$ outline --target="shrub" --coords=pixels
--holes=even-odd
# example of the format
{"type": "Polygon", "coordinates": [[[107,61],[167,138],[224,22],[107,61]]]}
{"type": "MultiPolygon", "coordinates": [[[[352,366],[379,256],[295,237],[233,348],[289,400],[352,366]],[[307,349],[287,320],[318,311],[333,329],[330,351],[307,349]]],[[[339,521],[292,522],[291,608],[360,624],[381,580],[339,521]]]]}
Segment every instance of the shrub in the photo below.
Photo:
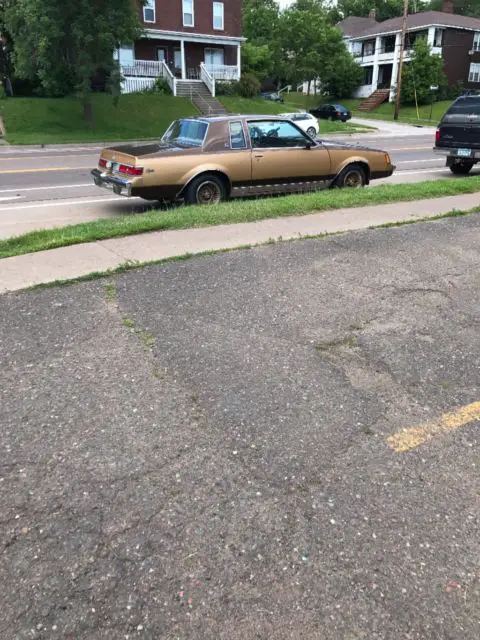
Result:
{"type": "Polygon", "coordinates": [[[216,89],[216,95],[221,96],[235,96],[239,94],[238,86],[238,82],[234,81],[216,81],[215,87],[216,89]]]}
{"type": "Polygon", "coordinates": [[[0,82],[0,100],[4,100],[7,98],[7,94],[4,86],[3,83],[0,82]]]}
{"type": "Polygon", "coordinates": [[[152,88],[151,92],[161,95],[171,95],[172,91],[166,79],[162,77],[158,77],[155,82],[152,88]]]}
{"type": "Polygon", "coordinates": [[[238,88],[238,93],[243,97],[248,98],[252,98],[258,95],[260,91],[261,84],[257,77],[251,74],[247,74],[242,75],[241,79],[237,82],[238,88]]]}

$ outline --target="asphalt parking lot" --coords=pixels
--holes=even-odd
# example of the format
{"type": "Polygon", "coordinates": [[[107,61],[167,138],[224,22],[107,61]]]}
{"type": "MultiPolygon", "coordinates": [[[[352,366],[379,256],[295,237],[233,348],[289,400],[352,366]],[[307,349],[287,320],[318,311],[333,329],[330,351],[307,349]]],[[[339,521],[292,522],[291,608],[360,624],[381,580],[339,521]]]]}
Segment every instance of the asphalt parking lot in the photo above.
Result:
{"type": "Polygon", "coordinates": [[[198,639],[431,640],[480,638],[479,428],[480,424],[480,215],[285,243],[149,267],[91,282],[0,296],[0,513],[0,639],[198,639]]]}

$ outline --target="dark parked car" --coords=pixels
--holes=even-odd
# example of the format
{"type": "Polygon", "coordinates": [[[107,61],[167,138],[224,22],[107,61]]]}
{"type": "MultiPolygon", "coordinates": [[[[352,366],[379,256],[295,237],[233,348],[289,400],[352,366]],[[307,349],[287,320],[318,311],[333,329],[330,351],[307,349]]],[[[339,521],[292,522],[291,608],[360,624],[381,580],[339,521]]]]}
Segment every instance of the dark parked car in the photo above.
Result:
{"type": "Polygon", "coordinates": [[[339,104],[324,104],[312,109],[311,108],[310,113],[316,117],[321,119],[334,120],[340,120],[344,122],[352,118],[351,112],[345,107],[339,104]]]}
{"type": "Polygon", "coordinates": [[[443,117],[436,132],[436,138],[434,151],[438,154],[446,156],[446,165],[456,175],[467,175],[474,165],[480,162],[480,95],[466,95],[456,99],[443,117]]]}
{"type": "Polygon", "coordinates": [[[268,93],[262,93],[262,97],[266,100],[283,103],[284,101],[284,97],[280,94],[274,92],[270,92],[268,93]]]}

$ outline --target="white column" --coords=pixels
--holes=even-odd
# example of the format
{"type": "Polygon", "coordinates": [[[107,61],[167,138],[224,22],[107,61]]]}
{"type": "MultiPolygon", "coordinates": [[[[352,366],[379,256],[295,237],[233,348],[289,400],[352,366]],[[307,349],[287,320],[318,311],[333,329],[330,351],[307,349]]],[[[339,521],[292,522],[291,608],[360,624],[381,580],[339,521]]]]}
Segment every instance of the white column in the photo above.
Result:
{"type": "Polygon", "coordinates": [[[237,79],[240,79],[241,75],[241,47],[240,42],[237,46],[237,79]]]}
{"type": "Polygon", "coordinates": [[[377,35],[375,43],[375,47],[373,67],[372,90],[372,92],[376,91],[378,86],[379,68],[379,58],[381,47],[381,37],[377,35]]]}
{"type": "Polygon", "coordinates": [[[427,41],[430,47],[433,48],[435,40],[435,27],[430,27],[428,31],[428,36],[427,41]]]}
{"type": "Polygon", "coordinates": [[[397,77],[399,65],[400,52],[401,42],[401,33],[397,33],[395,42],[395,46],[394,59],[392,73],[391,89],[389,99],[391,103],[395,98],[395,90],[397,82],[397,77]]]}
{"type": "Polygon", "coordinates": [[[185,45],[184,40],[180,40],[181,50],[181,76],[182,80],[186,80],[186,70],[185,49],[185,45]]]}

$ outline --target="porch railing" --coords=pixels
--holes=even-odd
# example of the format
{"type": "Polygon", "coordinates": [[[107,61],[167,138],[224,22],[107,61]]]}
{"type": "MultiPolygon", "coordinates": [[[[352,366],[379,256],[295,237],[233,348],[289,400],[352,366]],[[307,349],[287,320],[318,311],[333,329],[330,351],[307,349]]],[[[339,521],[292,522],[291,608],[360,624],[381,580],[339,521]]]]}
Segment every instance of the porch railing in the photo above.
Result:
{"type": "Polygon", "coordinates": [[[176,95],[176,81],[175,77],[169,68],[165,61],[135,60],[132,65],[122,65],[122,73],[125,78],[123,85],[125,93],[141,90],[153,86],[155,78],[161,77],[165,79],[172,91],[173,95],[176,95]],[[134,89],[133,87],[139,87],[134,89]]]}
{"type": "Polygon", "coordinates": [[[203,62],[200,65],[200,78],[207,87],[211,93],[212,97],[215,97],[215,77],[213,77],[203,62]]]}
{"type": "Polygon", "coordinates": [[[212,65],[206,64],[205,66],[208,72],[215,80],[226,81],[238,80],[238,67],[235,65],[212,65]]]}

